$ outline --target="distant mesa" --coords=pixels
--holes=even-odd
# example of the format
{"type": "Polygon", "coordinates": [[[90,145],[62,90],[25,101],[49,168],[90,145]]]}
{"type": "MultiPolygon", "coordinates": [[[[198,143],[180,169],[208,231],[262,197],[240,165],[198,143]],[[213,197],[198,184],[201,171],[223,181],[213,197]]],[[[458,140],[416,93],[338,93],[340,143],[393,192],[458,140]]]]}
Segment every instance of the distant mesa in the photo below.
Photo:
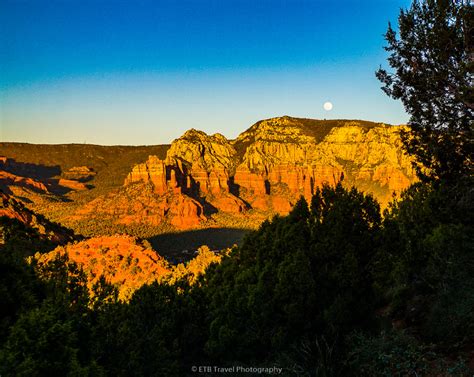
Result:
{"type": "Polygon", "coordinates": [[[62,174],[64,178],[64,179],[71,180],[81,181],[88,180],[96,175],[96,173],[93,168],[85,166],[77,166],[69,169],[62,174]]]}

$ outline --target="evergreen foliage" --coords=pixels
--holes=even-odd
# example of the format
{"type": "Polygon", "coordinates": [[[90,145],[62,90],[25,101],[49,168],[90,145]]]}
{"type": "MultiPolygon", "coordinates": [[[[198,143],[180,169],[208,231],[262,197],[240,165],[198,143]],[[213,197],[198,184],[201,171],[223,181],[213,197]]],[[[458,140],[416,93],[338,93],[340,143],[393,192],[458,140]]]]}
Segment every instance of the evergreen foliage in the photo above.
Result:
{"type": "MultiPolygon", "coordinates": [[[[220,264],[211,263],[203,276],[182,274],[182,279],[146,285],[136,291],[129,302],[117,302],[117,290],[100,278],[90,294],[84,273],[64,255],[36,270],[23,259],[24,252],[15,253],[13,244],[2,250],[2,266],[8,273],[1,281],[2,298],[9,308],[2,315],[2,335],[0,349],[1,373],[7,375],[48,375],[173,376],[188,375],[192,365],[221,365],[278,366],[284,368],[284,375],[334,376],[434,374],[460,376],[468,374],[467,351],[473,339],[474,273],[472,203],[472,181],[464,180],[455,185],[415,184],[381,216],[378,204],[373,198],[339,184],[334,187],[325,186],[314,194],[310,207],[302,197],[288,216],[274,218],[249,235],[241,246],[224,255],[220,264]],[[386,334],[387,324],[395,329],[386,334]]],[[[204,249],[202,257],[210,257],[210,251],[204,249]]]]}
{"type": "Polygon", "coordinates": [[[386,49],[390,54],[388,60],[393,72],[381,68],[377,72],[377,77],[383,84],[383,90],[392,98],[401,100],[410,116],[410,130],[402,135],[403,142],[409,154],[417,158],[416,170],[423,180],[443,179],[453,181],[460,177],[473,173],[473,139],[474,99],[473,84],[474,62],[474,7],[470,0],[414,0],[409,10],[402,10],[399,16],[399,36],[390,25],[385,36],[388,44],[386,49]]]}

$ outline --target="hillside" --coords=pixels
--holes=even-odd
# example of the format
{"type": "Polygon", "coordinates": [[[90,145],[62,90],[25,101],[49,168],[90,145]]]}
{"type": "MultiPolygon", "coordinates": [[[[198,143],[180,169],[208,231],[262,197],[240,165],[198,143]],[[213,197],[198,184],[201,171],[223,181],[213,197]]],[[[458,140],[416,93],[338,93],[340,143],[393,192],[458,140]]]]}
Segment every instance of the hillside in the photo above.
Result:
{"type": "Polygon", "coordinates": [[[104,276],[107,281],[118,289],[118,299],[123,300],[128,300],[136,289],[145,284],[149,284],[155,280],[159,280],[170,273],[168,263],[154,251],[148,248],[133,237],[122,235],[90,238],[81,242],[58,247],[49,253],[35,255],[39,269],[47,278],[47,265],[59,257],[67,256],[69,260],[76,263],[86,274],[88,288],[92,291],[93,286],[97,283],[100,277],[104,276]]]}
{"type": "Polygon", "coordinates": [[[51,222],[42,216],[35,213],[27,208],[20,202],[11,196],[0,191],[0,248],[6,244],[13,244],[12,246],[19,248],[20,242],[24,237],[27,241],[34,240],[38,240],[41,244],[49,246],[57,244],[65,244],[77,239],[72,231],[57,224],[51,222]]]}

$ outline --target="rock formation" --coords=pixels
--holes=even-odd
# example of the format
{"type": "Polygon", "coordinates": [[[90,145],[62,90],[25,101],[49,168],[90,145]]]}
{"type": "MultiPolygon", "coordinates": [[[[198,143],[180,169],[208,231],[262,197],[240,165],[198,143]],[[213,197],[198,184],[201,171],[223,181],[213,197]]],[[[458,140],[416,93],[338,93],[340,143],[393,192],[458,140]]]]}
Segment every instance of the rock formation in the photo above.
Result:
{"type": "Polygon", "coordinates": [[[145,162],[135,165],[125,179],[123,188],[93,201],[76,213],[78,217],[95,213],[112,215],[117,221],[125,224],[142,222],[152,225],[169,224],[182,229],[198,226],[215,212],[227,212],[235,216],[252,216],[256,210],[266,214],[287,213],[301,195],[310,200],[315,191],[324,184],[334,185],[343,177],[343,184],[357,187],[372,194],[385,206],[394,193],[398,193],[410,185],[415,179],[410,160],[403,152],[399,135],[400,127],[361,121],[323,121],[283,117],[260,121],[232,141],[219,134],[211,135],[192,129],[172,143],[164,160],[152,155],[145,162]]]}
{"type": "MultiPolygon", "coordinates": [[[[403,152],[399,135],[400,127],[365,122],[349,121],[341,121],[329,126],[323,121],[316,121],[285,117],[271,119],[259,122],[243,133],[233,142],[234,148],[242,150],[242,156],[234,180],[236,185],[246,188],[260,182],[266,182],[267,194],[271,195],[275,186],[283,184],[293,201],[300,194],[309,199],[316,189],[325,183],[334,184],[343,176],[345,185],[353,185],[372,193],[384,204],[391,198],[393,192],[398,193],[407,187],[415,179],[410,160],[403,152]]],[[[260,184],[260,194],[264,185],[260,184]]]]}
{"type": "Polygon", "coordinates": [[[85,177],[92,177],[95,173],[91,169],[84,167],[73,168],[64,174],[67,178],[50,178],[36,179],[25,175],[34,168],[28,166],[25,170],[24,164],[18,163],[14,160],[0,155],[0,189],[7,193],[12,193],[22,197],[21,193],[26,193],[28,197],[28,191],[35,193],[48,194],[67,191],[71,190],[76,191],[81,191],[89,189],[81,180],[85,180],[85,177]]]}
{"type": "Polygon", "coordinates": [[[60,178],[56,183],[60,186],[69,189],[77,191],[83,191],[88,189],[88,187],[83,183],[77,180],[60,178]]]}
{"type": "Polygon", "coordinates": [[[77,166],[69,169],[63,173],[64,178],[70,180],[84,181],[89,179],[95,176],[96,172],[92,168],[85,166],[77,166]]]}
{"type": "Polygon", "coordinates": [[[176,191],[170,191],[159,195],[156,190],[150,183],[136,182],[136,184],[129,183],[124,188],[111,192],[106,195],[98,197],[76,211],[69,218],[72,220],[79,220],[99,216],[119,224],[144,224],[152,226],[161,226],[167,223],[181,229],[196,227],[201,221],[205,219],[203,207],[199,202],[188,196],[176,191]]]}
{"type": "Polygon", "coordinates": [[[10,187],[15,186],[32,190],[36,192],[47,193],[49,192],[47,186],[43,183],[37,180],[28,177],[24,177],[13,174],[3,170],[0,170],[0,189],[6,192],[10,192],[10,187]]]}
{"type": "Polygon", "coordinates": [[[135,290],[145,284],[149,284],[170,274],[170,269],[167,262],[154,251],[146,247],[133,237],[125,235],[115,235],[90,238],[81,242],[59,247],[48,253],[35,255],[39,275],[47,278],[47,265],[59,256],[67,255],[68,259],[78,264],[86,274],[88,287],[92,296],[94,295],[93,287],[103,275],[107,282],[119,287],[118,298],[123,301],[128,301],[135,290]]]}

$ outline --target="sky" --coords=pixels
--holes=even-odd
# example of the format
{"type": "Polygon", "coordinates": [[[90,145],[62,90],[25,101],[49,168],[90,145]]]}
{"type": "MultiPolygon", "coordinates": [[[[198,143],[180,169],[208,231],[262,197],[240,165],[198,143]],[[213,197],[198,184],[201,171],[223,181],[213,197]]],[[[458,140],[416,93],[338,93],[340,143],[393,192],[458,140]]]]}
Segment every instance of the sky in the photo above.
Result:
{"type": "Polygon", "coordinates": [[[374,73],[379,66],[387,67],[384,35],[389,21],[396,27],[399,10],[410,5],[410,0],[183,0],[179,1],[61,0],[0,0],[0,141],[40,143],[70,143],[143,145],[168,144],[191,127],[211,133],[219,132],[232,139],[259,120],[283,115],[320,119],[361,119],[394,124],[404,123],[409,119],[401,103],[386,97],[374,73]],[[323,105],[328,100],[334,105],[331,111],[324,110],[323,105]]]}

